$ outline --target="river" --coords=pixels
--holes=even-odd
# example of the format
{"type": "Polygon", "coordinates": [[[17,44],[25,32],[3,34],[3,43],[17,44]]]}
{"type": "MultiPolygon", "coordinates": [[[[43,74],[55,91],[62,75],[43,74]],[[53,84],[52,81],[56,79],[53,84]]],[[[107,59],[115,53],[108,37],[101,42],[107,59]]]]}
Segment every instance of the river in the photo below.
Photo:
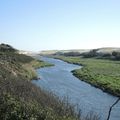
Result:
{"type": "MultiPolygon", "coordinates": [[[[99,89],[92,86],[84,82],[79,80],[79,79],[72,75],[71,71],[75,69],[77,69],[81,68],[81,66],[70,64],[60,60],[51,58],[43,57],[42,57],[37,58],[55,65],[55,66],[37,69],[37,73],[40,78],[40,80],[33,80],[32,82],[38,86],[46,90],[54,92],[54,93],[60,97],[62,97],[67,96],[70,102],[74,104],[78,104],[83,114],[85,114],[91,111],[97,114],[101,117],[101,120],[106,120],[108,113],[109,107],[116,101],[117,97],[111,95],[104,92],[99,89]]],[[[120,102],[113,108],[112,113],[110,119],[111,120],[120,120],[120,102]]]]}

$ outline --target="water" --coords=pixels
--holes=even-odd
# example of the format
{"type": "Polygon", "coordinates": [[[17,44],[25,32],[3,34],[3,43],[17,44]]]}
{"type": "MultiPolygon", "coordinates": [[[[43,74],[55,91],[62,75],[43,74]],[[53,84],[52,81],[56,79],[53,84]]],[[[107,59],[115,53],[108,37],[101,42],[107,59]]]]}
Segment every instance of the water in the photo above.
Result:
{"type": "MultiPolygon", "coordinates": [[[[100,90],[84,82],[73,76],[71,72],[72,70],[81,68],[81,66],[70,64],[57,59],[41,57],[40,59],[53,64],[56,66],[43,68],[37,70],[38,76],[42,79],[38,80],[33,80],[33,84],[34,83],[42,88],[47,90],[52,91],[60,97],[62,97],[66,96],[69,98],[70,102],[74,104],[78,104],[83,113],[84,114],[89,112],[92,111],[99,115],[101,118],[101,120],[106,120],[108,113],[109,107],[116,101],[117,97],[115,97],[100,90]]],[[[120,101],[113,109],[112,114],[110,120],[120,120],[120,101]]]]}

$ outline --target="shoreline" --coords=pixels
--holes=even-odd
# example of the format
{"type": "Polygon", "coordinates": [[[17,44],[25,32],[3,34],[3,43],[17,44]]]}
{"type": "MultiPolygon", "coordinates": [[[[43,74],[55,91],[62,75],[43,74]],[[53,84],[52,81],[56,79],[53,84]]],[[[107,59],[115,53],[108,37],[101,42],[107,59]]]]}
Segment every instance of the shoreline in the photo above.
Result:
{"type": "MultiPolygon", "coordinates": [[[[103,87],[98,84],[93,83],[89,81],[86,79],[85,80],[83,76],[81,77],[79,77],[81,76],[75,73],[78,69],[74,69],[76,70],[71,71],[74,76],[76,77],[80,80],[89,84],[94,87],[99,89],[106,93],[116,97],[120,97],[120,95],[118,93],[114,92],[108,88],[103,87]]],[[[58,57],[53,57],[54,59],[58,59],[68,63],[78,65],[84,67],[85,65],[77,63],[71,63],[70,61],[64,60],[64,57],[63,59],[58,57]]],[[[80,67],[80,69],[81,69],[81,68],[80,67]]],[[[88,79],[89,79],[89,78],[88,77],[88,79]]]]}

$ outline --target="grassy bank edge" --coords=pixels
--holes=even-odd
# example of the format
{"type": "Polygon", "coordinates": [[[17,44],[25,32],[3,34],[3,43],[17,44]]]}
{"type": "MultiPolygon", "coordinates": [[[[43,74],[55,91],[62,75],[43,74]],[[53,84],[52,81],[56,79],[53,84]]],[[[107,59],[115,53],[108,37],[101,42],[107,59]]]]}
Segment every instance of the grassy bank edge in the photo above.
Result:
{"type": "Polygon", "coordinates": [[[14,53],[3,53],[0,57],[0,66],[1,64],[0,76],[3,79],[0,79],[0,119],[3,120],[9,120],[13,119],[22,120],[26,119],[27,120],[45,120],[73,120],[78,120],[78,116],[76,112],[74,110],[74,106],[70,105],[67,101],[61,100],[53,93],[43,90],[35,85],[29,80],[32,80],[35,76],[36,78],[36,73],[35,69],[39,68],[40,67],[51,66],[51,64],[47,63],[44,62],[40,60],[36,60],[30,57],[25,55],[21,55],[14,53]]]}
{"type": "Polygon", "coordinates": [[[37,73],[36,74],[36,69],[42,68],[45,67],[50,67],[54,65],[40,60],[35,59],[33,60],[29,63],[24,64],[22,65],[26,72],[25,73],[25,74],[29,80],[30,80],[37,79],[35,80],[39,79],[37,73]]]}
{"type": "Polygon", "coordinates": [[[102,90],[102,91],[110,94],[114,96],[120,97],[120,92],[116,90],[115,92],[112,88],[108,88],[108,87],[103,85],[103,84],[99,82],[95,82],[92,80],[94,79],[88,76],[84,76],[82,73],[83,71],[87,69],[87,65],[82,63],[83,62],[78,61],[80,62],[76,61],[78,62],[74,61],[75,62],[68,60],[70,59],[65,59],[70,57],[59,56],[55,56],[57,57],[52,56],[53,58],[62,60],[71,64],[76,64],[77,65],[84,66],[82,68],[71,71],[75,77],[76,77],[82,81],[83,81],[90,84],[91,85],[102,90]],[[77,71],[82,71],[80,75],[80,72],[77,71]]]}

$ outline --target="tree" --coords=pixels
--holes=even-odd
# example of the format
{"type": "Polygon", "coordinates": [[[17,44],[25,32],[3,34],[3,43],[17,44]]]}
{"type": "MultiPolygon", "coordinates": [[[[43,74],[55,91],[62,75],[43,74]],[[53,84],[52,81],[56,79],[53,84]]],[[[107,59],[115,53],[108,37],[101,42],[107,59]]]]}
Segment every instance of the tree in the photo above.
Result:
{"type": "Polygon", "coordinates": [[[113,57],[114,55],[115,60],[120,60],[120,52],[114,51],[112,53],[113,57]]]}

